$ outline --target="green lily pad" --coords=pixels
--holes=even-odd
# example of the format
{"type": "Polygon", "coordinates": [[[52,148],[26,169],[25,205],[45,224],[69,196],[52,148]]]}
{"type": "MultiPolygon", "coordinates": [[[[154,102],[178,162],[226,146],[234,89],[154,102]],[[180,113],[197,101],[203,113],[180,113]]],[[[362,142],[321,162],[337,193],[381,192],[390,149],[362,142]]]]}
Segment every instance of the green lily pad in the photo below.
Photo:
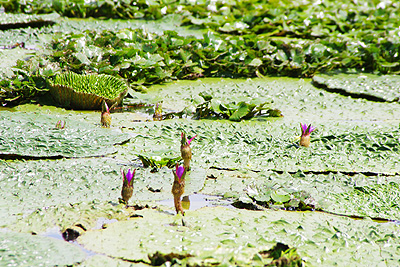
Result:
{"type": "Polygon", "coordinates": [[[271,198],[276,202],[281,203],[288,202],[290,199],[290,195],[288,193],[281,190],[276,190],[271,193],[271,198]]]}
{"type": "Polygon", "coordinates": [[[89,229],[99,229],[104,227],[110,223],[117,221],[123,221],[135,216],[135,210],[132,208],[127,208],[123,205],[116,205],[116,202],[100,202],[96,200],[77,203],[69,203],[67,204],[61,203],[56,206],[52,206],[35,209],[32,213],[20,218],[14,223],[7,226],[8,229],[13,231],[38,234],[44,234],[50,229],[56,229],[63,233],[67,229],[72,229],[75,227],[79,227],[83,232],[89,229]]]}
{"type": "Polygon", "coordinates": [[[55,20],[61,17],[57,13],[40,15],[13,14],[7,13],[2,13],[0,20],[0,30],[4,30],[20,28],[26,28],[30,27],[33,28],[56,24],[55,20]]]}
{"type": "Polygon", "coordinates": [[[341,74],[334,74],[330,75],[324,74],[320,74],[313,77],[313,81],[314,85],[327,90],[337,92],[356,97],[362,97],[367,99],[376,101],[399,102],[400,100],[400,78],[396,75],[376,75],[365,73],[351,74],[343,73],[341,74]]]}
{"type": "Polygon", "coordinates": [[[1,135],[0,140],[0,157],[54,158],[57,157],[78,157],[101,156],[110,154],[116,152],[115,144],[120,144],[126,142],[131,138],[128,135],[105,129],[71,119],[67,117],[62,118],[66,123],[65,129],[57,129],[56,124],[60,117],[51,116],[46,114],[40,114],[20,112],[13,112],[3,111],[0,115],[0,131],[1,135]]]}
{"type": "Polygon", "coordinates": [[[159,168],[164,167],[166,167],[171,168],[175,166],[181,158],[180,156],[173,158],[165,157],[161,157],[157,155],[159,154],[151,155],[146,155],[140,154],[142,155],[138,155],[138,157],[141,161],[144,167],[146,168],[151,167],[152,171],[156,172],[159,168]]]}
{"type": "MultiPolygon", "coordinates": [[[[135,128],[131,130],[136,136],[127,146],[132,157],[136,157],[132,152],[135,147],[135,154],[145,152],[149,153],[160,150],[168,150],[175,147],[175,151],[179,151],[179,135],[181,131],[185,131],[191,136],[198,135],[192,146],[193,164],[207,168],[211,166],[222,168],[261,170],[271,170],[295,172],[299,170],[321,172],[340,171],[352,173],[363,172],[394,174],[398,172],[398,165],[400,161],[398,154],[399,149],[397,145],[400,128],[394,127],[383,132],[378,128],[367,125],[363,128],[345,125],[338,123],[328,125],[322,124],[317,125],[317,130],[311,134],[311,144],[309,148],[299,147],[297,138],[300,134],[300,126],[296,123],[291,125],[260,122],[242,123],[233,125],[225,122],[215,121],[199,121],[177,120],[175,121],[164,121],[161,125],[157,122],[136,123],[135,128]],[[334,132],[328,132],[332,128],[334,132]],[[159,141],[162,135],[162,142],[159,141]]],[[[167,153],[165,157],[177,157],[178,153],[167,153]]]]}
{"type": "MultiPolygon", "coordinates": [[[[71,159],[12,162],[0,161],[1,170],[0,177],[0,187],[4,189],[4,193],[0,198],[0,216],[3,226],[22,219],[34,210],[41,214],[41,210],[70,203],[98,201],[105,201],[117,204],[121,196],[122,180],[121,169],[129,169],[118,164],[115,160],[109,159],[91,158],[93,159],[71,159]]],[[[142,169],[138,167],[133,182],[134,192],[129,204],[169,199],[173,198],[171,191],[173,180],[172,170],[164,167],[152,174],[150,169],[142,169]]],[[[199,191],[203,188],[206,177],[206,170],[193,166],[191,171],[187,173],[186,180],[185,195],[189,195],[199,191]]],[[[65,213],[72,214],[80,210],[66,208],[65,213]]],[[[38,224],[47,224],[46,219],[40,219],[38,224]]],[[[66,216],[77,219],[78,215],[66,216]]],[[[37,223],[30,222],[29,224],[37,225],[37,223]]]]}
{"type": "Polygon", "coordinates": [[[326,266],[337,264],[367,265],[372,263],[377,265],[386,261],[395,262],[399,260],[396,244],[399,240],[400,236],[395,233],[397,227],[393,224],[381,224],[367,220],[357,220],[325,214],[310,212],[305,213],[277,211],[262,211],[262,212],[221,208],[204,208],[196,211],[187,211],[183,219],[186,226],[182,226],[182,217],[178,217],[154,210],[142,210],[137,212],[144,217],[122,222],[113,223],[103,230],[88,231],[78,238],[78,242],[83,244],[85,248],[116,258],[134,261],[144,261],[150,264],[148,256],[158,252],[163,254],[174,253],[185,256],[184,260],[188,265],[197,264],[202,265],[213,264],[217,265],[226,264],[245,266],[250,265],[264,265],[265,263],[256,261],[256,255],[263,251],[270,249],[277,240],[297,249],[298,253],[311,265],[326,266]]]}
{"type": "MultiPolygon", "coordinates": [[[[78,266],[84,267],[103,266],[111,266],[128,267],[132,266],[130,262],[125,262],[127,261],[111,258],[104,255],[94,255],[87,259],[78,266]]],[[[148,267],[148,265],[143,263],[142,264],[138,263],[135,263],[135,267],[136,266],[148,267]]]]}
{"type": "Polygon", "coordinates": [[[114,161],[97,158],[99,159],[72,159],[50,160],[20,161],[10,162],[0,161],[0,165],[2,169],[0,176],[0,186],[5,190],[0,199],[1,221],[3,226],[21,219],[37,209],[43,209],[57,205],[73,203],[80,201],[85,201],[89,202],[94,200],[107,201],[113,201],[117,203],[122,184],[122,177],[120,171],[121,167],[116,165],[114,161]]]}
{"type": "Polygon", "coordinates": [[[5,266],[9,266],[13,265],[18,266],[59,266],[76,264],[83,261],[85,257],[85,253],[78,247],[67,242],[48,237],[38,236],[29,234],[6,232],[0,232],[0,265],[5,266]]]}
{"type": "Polygon", "coordinates": [[[358,174],[331,173],[327,174],[309,173],[300,172],[290,173],[285,172],[281,174],[271,171],[252,172],[248,171],[228,171],[213,169],[207,176],[215,179],[207,179],[201,193],[221,195],[231,200],[238,207],[252,209],[268,208],[276,205],[279,201],[271,199],[271,194],[277,191],[291,197],[275,208],[294,210],[318,210],[341,215],[373,218],[385,220],[397,220],[400,215],[400,209],[396,201],[400,197],[399,188],[399,176],[386,176],[377,174],[373,176],[358,174]]]}
{"type": "MultiPolygon", "coordinates": [[[[197,119],[210,118],[216,117],[219,118],[228,119],[231,121],[240,121],[244,119],[250,119],[254,117],[269,114],[278,114],[276,113],[271,113],[272,109],[268,106],[272,104],[272,100],[262,99],[245,99],[249,101],[243,101],[239,100],[238,102],[224,103],[220,100],[215,99],[214,100],[212,96],[205,93],[200,93],[198,96],[204,99],[204,102],[197,105],[196,107],[196,111],[194,115],[197,119]]],[[[281,116],[280,112],[278,117],[281,116]]]]}

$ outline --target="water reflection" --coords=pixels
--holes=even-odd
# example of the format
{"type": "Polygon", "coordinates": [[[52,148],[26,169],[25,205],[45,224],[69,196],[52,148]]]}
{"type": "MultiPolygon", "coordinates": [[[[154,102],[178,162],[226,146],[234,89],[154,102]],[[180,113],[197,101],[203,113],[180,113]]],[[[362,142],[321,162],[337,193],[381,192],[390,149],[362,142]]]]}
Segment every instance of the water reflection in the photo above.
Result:
{"type": "MultiPolygon", "coordinates": [[[[218,206],[233,207],[230,201],[224,199],[220,196],[216,196],[200,194],[194,194],[192,195],[184,196],[182,199],[182,206],[184,210],[196,210],[205,207],[214,207],[218,206]]],[[[158,202],[159,204],[164,205],[170,207],[174,207],[174,204],[173,199],[166,199],[168,200],[163,200],[158,202]]]]}

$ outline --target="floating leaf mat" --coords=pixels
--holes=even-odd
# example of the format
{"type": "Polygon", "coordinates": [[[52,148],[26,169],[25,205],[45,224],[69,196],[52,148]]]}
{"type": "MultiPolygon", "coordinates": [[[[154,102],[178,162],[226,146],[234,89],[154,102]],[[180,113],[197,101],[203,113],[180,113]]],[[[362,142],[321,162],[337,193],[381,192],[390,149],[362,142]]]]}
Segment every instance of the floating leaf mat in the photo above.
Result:
{"type": "Polygon", "coordinates": [[[66,129],[58,129],[55,127],[57,122],[60,118],[51,116],[46,114],[41,114],[4,111],[0,113],[0,157],[6,158],[11,157],[24,157],[43,158],[66,157],[80,157],[101,156],[117,152],[113,145],[122,143],[129,140],[129,136],[107,129],[81,122],[76,121],[73,119],[66,119],[66,129]]]}
{"type": "Polygon", "coordinates": [[[149,263],[148,256],[158,252],[163,254],[174,253],[185,256],[182,263],[191,266],[265,266],[266,262],[260,256],[262,251],[270,249],[277,241],[298,249],[298,254],[305,259],[310,266],[365,266],[369,264],[377,265],[386,263],[393,266],[399,262],[398,245],[399,235],[397,226],[393,224],[381,224],[368,220],[356,220],[313,212],[306,213],[275,211],[266,211],[262,212],[230,209],[218,207],[200,209],[196,211],[187,211],[184,218],[186,226],[182,226],[182,219],[163,212],[145,209],[136,212],[144,217],[115,223],[108,225],[106,229],[90,231],[78,238],[78,242],[84,245],[88,249],[116,258],[132,261],[142,261],[149,263]]]}
{"type": "MultiPolygon", "coordinates": [[[[184,130],[190,136],[198,135],[191,146],[193,155],[192,161],[199,166],[212,166],[220,168],[285,171],[294,172],[300,170],[304,171],[325,172],[338,171],[352,173],[380,173],[395,174],[399,172],[399,142],[400,130],[397,126],[383,132],[378,126],[350,127],[340,123],[331,124],[327,126],[318,123],[317,130],[312,134],[310,148],[299,147],[297,138],[300,134],[300,126],[296,122],[289,126],[270,123],[258,122],[229,124],[222,121],[200,121],[166,121],[161,125],[156,122],[137,123],[132,131],[138,135],[127,146],[127,154],[147,153],[178,146],[179,132],[184,130]]],[[[175,154],[166,154],[161,157],[172,156],[175,154]]]]}
{"type": "Polygon", "coordinates": [[[92,74],[88,75],[83,75],[77,74],[70,72],[72,73],[67,73],[58,75],[52,80],[50,80],[50,92],[55,100],[64,107],[77,109],[92,110],[101,109],[101,105],[104,99],[110,107],[115,103],[121,103],[128,90],[128,86],[120,79],[113,76],[103,74],[99,75],[92,74]]]}
{"type": "Polygon", "coordinates": [[[15,14],[9,14],[3,13],[0,17],[0,30],[4,30],[30,27],[33,28],[38,28],[43,26],[55,24],[54,20],[60,16],[56,13],[44,15],[37,15],[15,14]]]}
{"type": "Polygon", "coordinates": [[[57,240],[53,238],[40,236],[36,236],[29,234],[6,232],[0,232],[0,266],[69,266],[84,260],[85,253],[76,246],[61,240],[57,240]]]}
{"type": "Polygon", "coordinates": [[[400,77],[395,75],[376,75],[363,73],[357,74],[348,74],[343,73],[339,74],[334,74],[330,75],[326,74],[317,75],[313,77],[313,84],[318,87],[323,88],[329,91],[332,91],[355,97],[360,97],[375,101],[396,102],[400,102],[400,77]]]}

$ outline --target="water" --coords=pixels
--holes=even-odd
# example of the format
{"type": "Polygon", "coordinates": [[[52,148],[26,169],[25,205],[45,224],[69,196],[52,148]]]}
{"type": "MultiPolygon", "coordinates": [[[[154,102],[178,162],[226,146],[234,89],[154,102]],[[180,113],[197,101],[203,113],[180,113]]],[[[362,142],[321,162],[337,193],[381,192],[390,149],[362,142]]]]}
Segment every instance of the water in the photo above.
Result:
{"type": "MultiPolygon", "coordinates": [[[[49,237],[65,241],[62,235],[62,233],[58,227],[54,227],[47,230],[45,233],[41,234],[43,236],[49,237]]],[[[88,258],[97,254],[96,252],[85,249],[82,245],[75,241],[66,241],[78,247],[86,254],[86,258],[88,258]]]]}
{"type": "MultiPolygon", "coordinates": [[[[196,210],[205,207],[213,207],[220,206],[233,207],[230,201],[226,200],[225,200],[220,196],[215,196],[200,194],[192,194],[194,195],[184,196],[182,199],[182,205],[184,210],[196,210]]],[[[174,203],[173,199],[166,199],[168,200],[164,200],[157,202],[159,204],[173,208],[174,208],[174,203]]]]}

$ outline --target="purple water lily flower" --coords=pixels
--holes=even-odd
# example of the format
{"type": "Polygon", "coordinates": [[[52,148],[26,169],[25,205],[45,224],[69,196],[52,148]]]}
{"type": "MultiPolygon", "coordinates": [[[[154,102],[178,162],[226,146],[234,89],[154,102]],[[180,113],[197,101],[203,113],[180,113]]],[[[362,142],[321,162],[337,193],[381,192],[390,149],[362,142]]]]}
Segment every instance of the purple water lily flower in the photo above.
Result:
{"type": "Polygon", "coordinates": [[[129,200],[132,197],[133,193],[133,183],[132,183],[134,175],[135,175],[135,168],[132,173],[130,168],[126,174],[125,173],[123,170],[121,171],[123,176],[123,184],[121,193],[122,199],[127,205],[129,200]]]}
{"type": "Polygon", "coordinates": [[[196,135],[194,136],[190,139],[188,141],[188,145],[190,145],[191,141],[196,137],[198,136],[196,135]]]}
{"type": "Polygon", "coordinates": [[[185,171],[185,170],[184,166],[180,166],[176,165],[176,170],[175,172],[177,176],[179,179],[180,182],[181,180],[183,175],[185,171]]]}
{"type": "Polygon", "coordinates": [[[59,120],[56,125],[56,128],[59,129],[64,129],[65,127],[65,123],[66,125],[65,121],[59,120]]]}
{"type": "Polygon", "coordinates": [[[174,197],[174,205],[177,213],[181,212],[184,216],[184,212],[181,201],[181,197],[184,193],[185,183],[185,178],[184,180],[185,174],[185,168],[184,166],[180,166],[176,163],[176,169],[172,171],[174,175],[174,179],[172,189],[171,191],[174,197]]]}
{"type": "Polygon", "coordinates": [[[124,178],[122,179],[126,180],[127,184],[130,185],[133,178],[136,170],[135,169],[132,173],[130,168],[126,174],[123,171],[123,174],[124,178]]]}
{"type": "Polygon", "coordinates": [[[300,146],[309,147],[310,143],[310,136],[312,132],[317,128],[315,127],[310,124],[309,125],[300,123],[301,127],[301,131],[302,131],[300,139],[300,146]]]}
{"type": "Polygon", "coordinates": [[[191,141],[196,137],[198,136],[196,135],[194,136],[188,140],[185,133],[182,132],[181,135],[181,144],[182,146],[189,145],[190,145],[191,141]]]}
{"type": "Polygon", "coordinates": [[[308,126],[305,124],[300,123],[302,131],[302,135],[310,135],[312,131],[313,133],[313,131],[317,128],[311,125],[311,124],[308,126]]]}

